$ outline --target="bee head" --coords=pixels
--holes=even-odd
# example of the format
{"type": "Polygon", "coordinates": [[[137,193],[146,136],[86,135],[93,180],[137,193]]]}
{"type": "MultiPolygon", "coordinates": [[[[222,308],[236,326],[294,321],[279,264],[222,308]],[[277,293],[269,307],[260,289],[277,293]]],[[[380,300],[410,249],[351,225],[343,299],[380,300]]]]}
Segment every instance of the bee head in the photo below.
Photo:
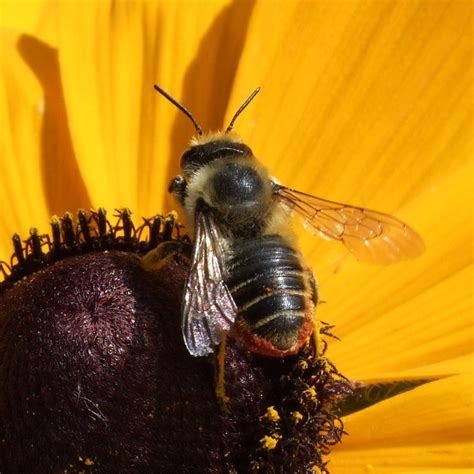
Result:
{"type": "Polygon", "coordinates": [[[247,145],[243,143],[241,139],[234,134],[227,134],[219,133],[206,136],[193,141],[193,144],[184,153],[181,158],[181,168],[187,175],[191,175],[202,167],[216,160],[229,158],[242,157],[253,157],[252,151],[247,145]]]}
{"type": "Polygon", "coordinates": [[[225,132],[203,136],[203,132],[201,127],[188,109],[178,102],[159,86],[155,85],[154,88],[185,114],[194,124],[198,137],[191,146],[181,157],[181,167],[186,174],[191,174],[202,166],[220,158],[236,157],[243,156],[252,157],[253,154],[249,147],[243,143],[241,139],[231,132],[237,118],[240,114],[260,91],[258,86],[236,112],[225,132]]]}

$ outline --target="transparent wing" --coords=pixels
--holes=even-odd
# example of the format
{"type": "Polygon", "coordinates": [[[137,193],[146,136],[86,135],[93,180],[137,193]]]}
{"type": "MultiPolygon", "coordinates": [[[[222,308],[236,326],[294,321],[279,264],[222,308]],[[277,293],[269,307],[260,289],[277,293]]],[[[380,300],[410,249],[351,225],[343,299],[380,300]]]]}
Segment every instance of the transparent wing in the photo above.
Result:
{"type": "Polygon", "coordinates": [[[300,215],[303,219],[305,228],[312,232],[330,240],[339,240],[360,260],[370,263],[385,264],[416,257],[424,251],[424,245],[420,236],[406,224],[396,218],[384,213],[327,200],[291,189],[274,183],[274,191],[278,199],[285,205],[300,215]]]}
{"type": "Polygon", "coordinates": [[[236,305],[224,281],[223,256],[222,239],[211,215],[207,212],[196,212],[195,238],[191,268],[185,287],[182,314],[182,330],[185,344],[190,354],[194,356],[203,356],[213,352],[213,346],[220,343],[222,330],[229,331],[237,313],[236,305]]]}

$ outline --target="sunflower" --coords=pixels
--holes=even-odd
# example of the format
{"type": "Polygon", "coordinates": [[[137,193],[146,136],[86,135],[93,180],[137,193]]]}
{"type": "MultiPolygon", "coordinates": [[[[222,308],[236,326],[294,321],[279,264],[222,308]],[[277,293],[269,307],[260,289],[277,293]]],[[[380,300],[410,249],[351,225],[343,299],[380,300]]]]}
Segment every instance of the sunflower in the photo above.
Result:
{"type": "Polygon", "coordinates": [[[474,466],[473,456],[472,199],[473,158],[472,139],[472,3],[468,1],[355,1],[339,2],[205,1],[69,2],[4,0],[1,5],[2,65],[0,107],[2,122],[0,260],[10,259],[12,233],[27,234],[31,225],[46,232],[51,216],[82,208],[130,208],[137,217],[169,212],[175,206],[166,193],[168,182],[179,170],[179,155],[187,146],[193,128],[186,118],[153,92],[153,83],[163,86],[191,110],[202,126],[214,131],[225,125],[250,91],[260,84],[262,91],[234,127],[262,162],[286,185],[323,197],[392,213],[410,223],[425,239],[426,251],[419,259],[386,267],[367,266],[357,262],[336,244],[299,233],[302,250],[312,266],[325,304],[318,307],[317,318],[335,325],[342,342],[330,342],[327,355],[348,378],[376,387],[414,383],[413,388],[344,416],[344,426],[349,435],[332,452],[329,465],[332,473],[383,472],[469,472],[474,466]]]}

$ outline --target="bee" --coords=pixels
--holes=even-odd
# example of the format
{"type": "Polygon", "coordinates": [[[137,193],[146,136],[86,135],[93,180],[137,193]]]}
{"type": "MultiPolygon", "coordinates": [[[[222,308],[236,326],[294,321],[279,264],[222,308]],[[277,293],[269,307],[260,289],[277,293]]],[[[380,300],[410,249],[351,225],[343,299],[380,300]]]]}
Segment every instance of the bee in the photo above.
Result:
{"type": "Polygon", "coordinates": [[[314,275],[297,248],[288,222],[294,212],[301,217],[305,228],[327,239],[340,241],[360,260],[376,263],[390,263],[419,255],[423,249],[423,242],[417,233],[404,223],[388,214],[327,200],[292,189],[278,183],[255,157],[251,149],[232,131],[235,121],[260,90],[256,89],[236,112],[225,132],[204,134],[191,112],[156,84],[155,89],[189,117],[198,133],[181,158],[181,174],[172,179],[168,189],[184,209],[187,225],[194,237],[190,271],[185,286],[182,307],[182,332],[187,350],[194,356],[204,356],[212,353],[227,331],[251,351],[267,356],[282,357],[297,353],[314,330],[313,315],[319,299],[314,275]]]}

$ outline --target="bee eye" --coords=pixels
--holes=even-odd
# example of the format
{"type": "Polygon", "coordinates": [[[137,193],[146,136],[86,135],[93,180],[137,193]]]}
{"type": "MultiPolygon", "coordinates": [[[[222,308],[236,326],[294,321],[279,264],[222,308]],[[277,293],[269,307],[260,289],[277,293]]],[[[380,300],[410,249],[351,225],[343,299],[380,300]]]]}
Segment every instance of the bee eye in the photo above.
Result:
{"type": "Polygon", "coordinates": [[[230,204],[245,203],[245,201],[255,201],[260,198],[263,190],[263,183],[261,178],[253,168],[246,166],[238,165],[234,163],[228,163],[214,176],[214,188],[217,199],[223,203],[230,204]]]}
{"type": "Polygon", "coordinates": [[[183,193],[186,187],[186,182],[184,177],[180,175],[178,175],[173,178],[170,182],[168,188],[168,192],[171,193],[183,193]]]}

